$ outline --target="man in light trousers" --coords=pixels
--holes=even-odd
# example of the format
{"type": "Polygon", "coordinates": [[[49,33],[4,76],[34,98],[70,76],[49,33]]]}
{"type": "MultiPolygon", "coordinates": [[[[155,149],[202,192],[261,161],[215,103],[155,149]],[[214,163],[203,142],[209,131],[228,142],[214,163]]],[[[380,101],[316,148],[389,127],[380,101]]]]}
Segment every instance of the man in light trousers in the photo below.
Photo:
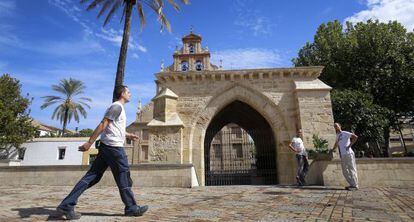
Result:
{"type": "Polygon", "coordinates": [[[344,188],[350,190],[358,190],[358,181],[356,163],[355,159],[355,155],[352,149],[352,145],[358,140],[358,136],[354,134],[347,131],[342,131],[340,123],[335,123],[334,126],[336,133],[336,141],[332,151],[335,151],[335,147],[339,147],[339,149],[341,160],[342,170],[343,174],[349,185],[344,188]]]}

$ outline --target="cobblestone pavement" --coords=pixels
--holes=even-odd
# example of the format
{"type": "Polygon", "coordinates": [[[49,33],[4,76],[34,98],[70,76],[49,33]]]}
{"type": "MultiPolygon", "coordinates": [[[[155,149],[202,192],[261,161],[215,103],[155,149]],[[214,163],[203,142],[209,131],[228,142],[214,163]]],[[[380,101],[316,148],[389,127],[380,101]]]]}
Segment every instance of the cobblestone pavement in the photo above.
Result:
{"type": "MultiPolygon", "coordinates": [[[[123,206],[116,187],[95,187],[88,190],[81,196],[77,209],[82,215],[81,221],[414,221],[414,188],[366,188],[355,191],[348,191],[338,188],[316,187],[306,187],[302,188],[277,186],[224,186],[220,187],[200,187],[191,189],[175,188],[134,188],[137,199],[142,204],[148,204],[150,209],[144,216],[136,218],[123,216],[123,206]]],[[[13,187],[0,186],[0,221],[30,221],[63,220],[54,209],[72,187],[45,186],[35,186],[13,187]]]]}

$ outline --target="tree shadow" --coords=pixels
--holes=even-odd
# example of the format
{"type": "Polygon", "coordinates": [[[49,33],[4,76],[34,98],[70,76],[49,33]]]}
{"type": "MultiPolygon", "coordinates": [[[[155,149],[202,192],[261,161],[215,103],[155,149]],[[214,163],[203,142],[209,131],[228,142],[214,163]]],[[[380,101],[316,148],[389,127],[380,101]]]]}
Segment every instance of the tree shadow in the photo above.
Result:
{"type": "MultiPolygon", "coordinates": [[[[46,215],[48,216],[47,221],[56,221],[65,220],[61,213],[57,212],[54,207],[46,206],[45,207],[41,207],[21,208],[14,208],[10,210],[14,211],[18,211],[18,215],[23,219],[24,218],[29,218],[33,215],[46,215]]],[[[84,216],[104,216],[115,217],[124,216],[124,214],[111,214],[95,212],[79,212],[84,216]]]]}

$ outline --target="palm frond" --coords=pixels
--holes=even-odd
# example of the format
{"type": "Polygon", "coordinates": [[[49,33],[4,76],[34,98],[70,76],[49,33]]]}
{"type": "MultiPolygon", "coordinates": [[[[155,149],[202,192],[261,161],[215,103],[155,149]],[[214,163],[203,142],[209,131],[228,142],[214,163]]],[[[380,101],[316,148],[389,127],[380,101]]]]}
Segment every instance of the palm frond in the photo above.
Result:
{"type": "Polygon", "coordinates": [[[52,117],[52,119],[55,119],[55,116],[57,120],[58,117],[56,117],[57,113],[61,111],[60,110],[61,106],[57,106],[53,112],[52,117]]]}
{"type": "MultiPolygon", "coordinates": [[[[88,6],[86,10],[88,11],[92,9],[93,9],[104,1],[105,0],[95,0],[91,2],[88,6]]],[[[81,1],[81,4],[87,1],[90,1],[88,0],[85,0],[81,1]]]]}
{"type": "Polygon", "coordinates": [[[91,98],[83,97],[78,98],[81,100],[89,101],[87,102],[92,102],[92,99],[91,98]]]}
{"type": "Polygon", "coordinates": [[[83,116],[86,118],[87,117],[87,113],[83,106],[79,105],[77,108],[80,112],[82,115],[83,116]]]}
{"type": "Polygon", "coordinates": [[[169,4],[171,4],[174,8],[176,11],[180,11],[180,8],[177,3],[173,0],[168,0],[169,4]]]}
{"type": "Polygon", "coordinates": [[[79,101],[79,104],[88,108],[89,110],[91,108],[89,104],[85,103],[86,102],[79,101]]]}
{"type": "Polygon", "coordinates": [[[104,22],[104,26],[106,25],[113,16],[113,15],[115,12],[119,7],[123,1],[121,0],[116,0],[111,9],[107,15],[107,16],[104,22]]]}
{"type": "Polygon", "coordinates": [[[59,85],[52,85],[52,90],[55,90],[53,91],[59,92],[66,95],[67,94],[66,90],[63,86],[59,85]]]}
{"type": "Polygon", "coordinates": [[[162,12],[161,13],[160,15],[159,13],[159,18],[161,25],[160,31],[163,32],[161,31],[165,28],[169,31],[167,32],[171,32],[171,28],[170,24],[168,20],[162,12]]]}
{"type": "Polygon", "coordinates": [[[106,0],[98,14],[97,17],[100,18],[100,17],[108,8],[114,1],[115,0],[106,0]]]}
{"type": "Polygon", "coordinates": [[[139,16],[140,22],[140,29],[143,30],[141,29],[145,26],[146,20],[144,12],[142,3],[138,2],[137,3],[137,11],[139,16]]]}

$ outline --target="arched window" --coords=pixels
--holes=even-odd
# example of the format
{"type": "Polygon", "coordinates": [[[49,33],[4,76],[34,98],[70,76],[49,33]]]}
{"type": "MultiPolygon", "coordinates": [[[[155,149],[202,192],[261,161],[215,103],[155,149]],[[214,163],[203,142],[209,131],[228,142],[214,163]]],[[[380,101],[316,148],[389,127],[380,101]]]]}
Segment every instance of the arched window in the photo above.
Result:
{"type": "Polygon", "coordinates": [[[195,48],[193,44],[189,44],[189,53],[194,54],[195,52],[195,48]]]}
{"type": "Polygon", "coordinates": [[[188,71],[189,67],[189,65],[187,61],[182,61],[181,64],[181,71],[188,71]]]}
{"type": "Polygon", "coordinates": [[[198,71],[202,71],[203,69],[203,65],[201,61],[199,60],[198,59],[195,63],[195,69],[198,71]]]}

